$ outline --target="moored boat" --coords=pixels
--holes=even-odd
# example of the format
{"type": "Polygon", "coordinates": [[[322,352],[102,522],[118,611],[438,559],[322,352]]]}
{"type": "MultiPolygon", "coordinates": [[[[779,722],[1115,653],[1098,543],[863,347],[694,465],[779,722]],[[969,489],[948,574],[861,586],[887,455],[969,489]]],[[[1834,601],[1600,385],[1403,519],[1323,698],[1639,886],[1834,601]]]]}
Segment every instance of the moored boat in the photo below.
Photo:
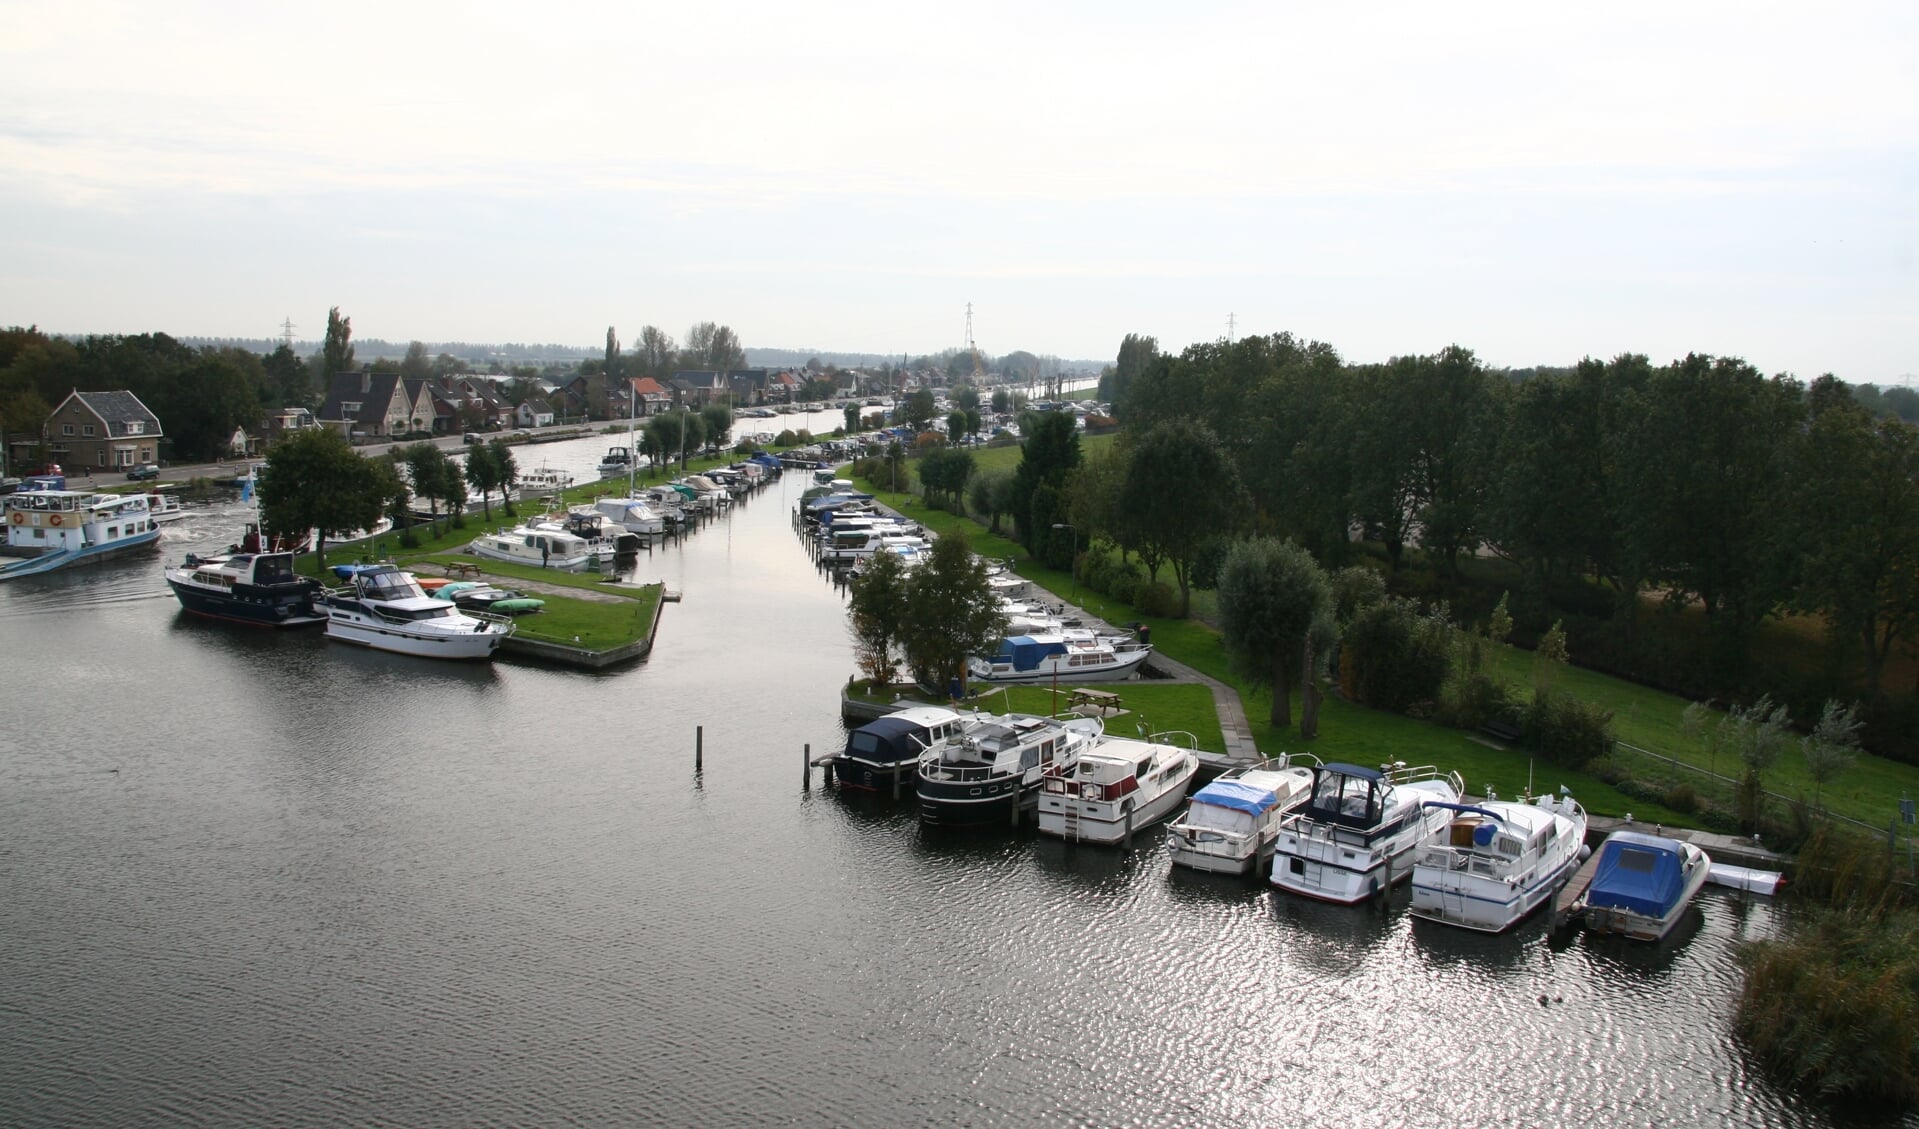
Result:
{"type": "Polygon", "coordinates": [[[155,548],[160,537],[145,494],[118,495],[60,489],[19,490],[0,499],[6,533],[0,555],[12,559],[0,564],[0,581],[80,566],[155,548]]]}
{"type": "Polygon", "coordinates": [[[1270,877],[1274,885],[1289,892],[1347,905],[1384,892],[1411,873],[1411,853],[1443,832],[1451,820],[1446,809],[1425,807],[1429,802],[1457,803],[1465,785],[1457,773],[1441,774],[1433,767],[1408,768],[1398,763],[1375,771],[1350,764],[1328,763],[1315,768],[1312,794],[1300,810],[1281,824],[1270,877]]]}
{"type": "Polygon", "coordinates": [[[1272,856],[1281,822],[1308,799],[1314,774],[1311,768],[1283,756],[1254,766],[1231,770],[1196,791],[1186,812],[1167,828],[1172,863],[1200,870],[1244,875],[1257,872],[1272,856]]]}
{"type": "Polygon", "coordinates": [[[1599,858],[1589,886],[1582,900],[1584,926],[1591,931],[1620,934],[1637,940],[1658,941],[1669,934],[1708,878],[1713,864],[1706,852],[1690,843],[1667,837],[1623,830],[1613,832],[1599,848],[1599,858]]]}
{"type": "Polygon", "coordinates": [[[186,516],[186,512],[179,498],[173,495],[157,492],[147,494],[150,519],[157,524],[172,522],[186,516]]]}
{"type": "Polygon", "coordinates": [[[391,565],[373,565],[352,572],[345,587],[324,590],[316,603],[327,615],[327,636],[341,641],[402,654],[449,659],[489,659],[514,628],[510,620],[492,614],[463,612],[447,601],[427,595],[410,575],[391,565]]]}
{"type": "Polygon", "coordinates": [[[1125,842],[1134,832],[1166,818],[1178,808],[1199,765],[1195,742],[1189,734],[1156,734],[1149,740],[1107,737],[1080,753],[1076,763],[1045,774],[1038,805],[1038,831],[1076,842],[1111,844],[1125,842]],[[1185,744],[1173,743],[1183,737],[1185,744]]]}
{"type": "Polygon", "coordinates": [[[838,778],[844,786],[873,791],[897,789],[903,782],[912,781],[925,750],[958,734],[962,727],[962,716],[949,708],[919,705],[871,721],[852,731],[836,765],[838,778]]]}
{"type": "Polygon", "coordinates": [[[322,589],[318,581],[295,572],[293,554],[284,552],[197,558],[189,555],[183,565],[164,569],[165,580],[186,612],[206,617],[266,627],[300,627],[325,623],[328,617],[315,606],[315,597],[322,589]]]}
{"type": "Polygon", "coordinates": [[[1012,714],[968,720],[962,731],[928,749],[918,760],[916,788],[922,822],[943,826],[1009,823],[1017,806],[1036,793],[1047,770],[1064,771],[1103,733],[1103,722],[1088,717],[1064,720],[1012,714]]]}
{"type": "Polygon", "coordinates": [[[1118,681],[1133,677],[1151,653],[1150,645],[1132,642],[1117,642],[1110,638],[1089,636],[1071,637],[1054,634],[1010,636],[1003,640],[999,651],[991,657],[976,656],[968,660],[968,675],[974,681],[997,684],[1118,681]]]}
{"type": "Polygon", "coordinates": [[[1483,932],[1503,932],[1548,902],[1585,857],[1586,812],[1568,795],[1540,797],[1533,802],[1488,800],[1472,805],[1429,802],[1427,808],[1451,811],[1451,822],[1445,835],[1417,852],[1412,873],[1412,914],[1421,918],[1483,932]]]}
{"type": "Polygon", "coordinates": [[[574,484],[573,476],[561,470],[543,465],[539,468],[521,471],[518,478],[520,500],[535,501],[545,496],[556,495],[574,484]]]}

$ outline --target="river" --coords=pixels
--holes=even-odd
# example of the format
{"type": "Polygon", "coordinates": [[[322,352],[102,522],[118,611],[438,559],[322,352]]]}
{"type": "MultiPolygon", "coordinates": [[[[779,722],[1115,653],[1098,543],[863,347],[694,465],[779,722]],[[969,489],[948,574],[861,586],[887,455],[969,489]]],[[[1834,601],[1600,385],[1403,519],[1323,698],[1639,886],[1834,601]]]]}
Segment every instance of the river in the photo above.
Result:
{"type": "MultiPolygon", "coordinates": [[[[1538,920],[1496,939],[1411,922],[1403,891],[1384,907],[1342,909],[1277,896],[1267,887],[1170,872],[1157,829],[1124,853],[1002,832],[961,836],[923,832],[909,806],[857,803],[802,777],[802,757],[843,741],[835,692],[852,671],[841,596],[811,565],[789,522],[804,476],[794,476],[638,566],[686,597],[668,608],[650,660],[596,675],[519,664],[460,666],[357,651],[310,633],[268,633],[186,619],[163,587],[160,558],[0,586],[0,674],[10,693],[0,757],[0,1121],[11,1126],[635,1125],[1076,1126],[1833,1125],[1830,1115],[1755,1078],[1728,1032],[1739,942],[1780,928],[1773,906],[1710,890],[1674,944],[1550,943],[1538,920]],[[704,727],[704,771],[694,771],[695,727],[704,727]]],[[[230,503],[169,527],[161,558],[230,541],[246,511],[230,503]]],[[[599,437],[527,450],[556,464],[589,468],[607,442],[599,437]]]]}

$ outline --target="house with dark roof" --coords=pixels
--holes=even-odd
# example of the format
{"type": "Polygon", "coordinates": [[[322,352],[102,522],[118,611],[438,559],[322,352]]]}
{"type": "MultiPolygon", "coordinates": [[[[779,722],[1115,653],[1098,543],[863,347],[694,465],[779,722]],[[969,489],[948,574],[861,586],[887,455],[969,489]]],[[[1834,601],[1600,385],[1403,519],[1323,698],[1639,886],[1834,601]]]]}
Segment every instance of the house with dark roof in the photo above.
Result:
{"type": "Polygon", "coordinates": [[[157,461],[163,431],[157,417],[130,391],[83,392],[75,390],[51,413],[43,431],[48,461],[70,467],[94,469],[119,469],[157,461]]]}
{"type": "Polygon", "coordinates": [[[299,406],[289,406],[275,409],[269,409],[263,414],[260,430],[260,438],[268,448],[293,433],[319,426],[311,409],[299,406]]]}
{"type": "Polygon", "coordinates": [[[682,371],[676,373],[671,381],[672,387],[680,392],[684,403],[695,406],[703,406],[731,392],[727,374],[717,371],[682,371]]]}
{"type": "Polygon", "coordinates": [[[418,402],[398,373],[362,371],[332,374],[326,399],[317,417],[321,424],[340,431],[349,438],[398,438],[410,432],[431,430],[433,411],[430,402],[418,402]]]}

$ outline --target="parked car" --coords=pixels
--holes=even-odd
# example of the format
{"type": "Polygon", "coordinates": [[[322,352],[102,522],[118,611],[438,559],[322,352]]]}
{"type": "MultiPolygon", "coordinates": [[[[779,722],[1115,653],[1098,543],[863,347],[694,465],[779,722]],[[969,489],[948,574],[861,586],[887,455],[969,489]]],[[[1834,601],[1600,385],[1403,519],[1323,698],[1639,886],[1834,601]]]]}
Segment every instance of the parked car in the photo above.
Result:
{"type": "Polygon", "coordinates": [[[484,438],[479,432],[471,431],[467,431],[462,434],[462,440],[464,444],[479,444],[485,442],[484,438]]]}
{"type": "Polygon", "coordinates": [[[154,480],[159,476],[160,470],[156,463],[145,463],[126,468],[125,476],[129,481],[140,480],[154,480]]]}

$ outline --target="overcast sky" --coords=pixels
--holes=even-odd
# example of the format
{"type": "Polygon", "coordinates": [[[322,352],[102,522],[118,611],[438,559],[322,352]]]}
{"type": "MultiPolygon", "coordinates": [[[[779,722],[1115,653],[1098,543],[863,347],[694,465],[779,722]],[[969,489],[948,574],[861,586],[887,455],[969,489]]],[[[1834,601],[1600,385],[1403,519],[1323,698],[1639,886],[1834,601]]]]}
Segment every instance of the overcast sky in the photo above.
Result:
{"type": "Polygon", "coordinates": [[[59,331],[270,337],[287,316],[311,340],[337,304],[362,338],[597,343],[611,324],[628,343],[650,322],[679,337],[699,319],[731,324],[747,345],[920,354],[963,344],[968,301],[981,349],[1111,359],[1126,332],[1153,334],[1167,349],[1237,333],[1295,332],[1362,362],[1463,343],[1493,365],[1557,364],[1633,350],[1662,363],[1690,351],[1742,355],[1765,371],[1886,383],[1919,370],[1919,4],[1885,3],[1430,4],[903,3],[123,4],[0,0],[0,321],[59,331]]]}

